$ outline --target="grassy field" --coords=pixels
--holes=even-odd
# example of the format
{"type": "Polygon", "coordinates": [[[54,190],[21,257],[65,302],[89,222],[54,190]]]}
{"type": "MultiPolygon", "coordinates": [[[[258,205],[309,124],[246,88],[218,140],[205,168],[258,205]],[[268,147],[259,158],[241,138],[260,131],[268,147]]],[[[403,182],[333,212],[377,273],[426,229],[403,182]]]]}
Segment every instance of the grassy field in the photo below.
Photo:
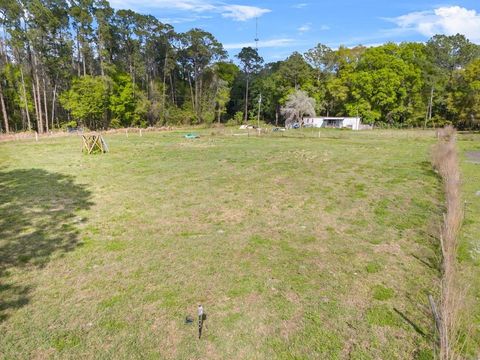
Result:
{"type": "MultiPolygon", "coordinates": [[[[435,141],[434,132],[392,131],[356,132],[323,130],[319,139],[315,132],[293,132],[269,137],[221,136],[205,131],[199,140],[186,140],[177,132],[106,136],[111,150],[107,155],[82,156],[80,138],[73,137],[2,143],[0,147],[0,357],[8,359],[76,358],[131,359],[432,359],[433,332],[426,294],[438,292],[438,251],[435,238],[442,215],[442,187],[431,167],[428,152],[435,141]],[[195,316],[198,303],[204,305],[207,317],[202,340],[197,339],[197,324],[185,325],[185,316],[195,316]]],[[[480,246],[478,241],[480,206],[476,191],[480,190],[480,166],[466,161],[463,165],[468,210],[461,255],[463,267],[477,290],[480,246]]],[[[461,138],[462,151],[479,150],[480,135],[461,138]]]]}

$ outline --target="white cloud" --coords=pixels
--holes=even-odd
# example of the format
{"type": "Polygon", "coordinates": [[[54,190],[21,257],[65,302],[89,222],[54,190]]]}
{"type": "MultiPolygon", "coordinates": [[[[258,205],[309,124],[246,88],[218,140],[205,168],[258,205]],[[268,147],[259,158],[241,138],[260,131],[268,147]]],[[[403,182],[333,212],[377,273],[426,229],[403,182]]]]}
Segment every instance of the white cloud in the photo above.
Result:
{"type": "Polygon", "coordinates": [[[177,24],[181,24],[191,22],[193,22],[205,19],[210,19],[213,17],[211,16],[204,16],[200,15],[192,14],[192,16],[186,17],[179,17],[163,18],[159,18],[160,21],[164,23],[173,25],[177,24]]]}
{"type": "Polygon", "coordinates": [[[297,29],[299,31],[297,32],[303,33],[307,32],[311,30],[311,23],[306,23],[308,24],[305,24],[301,26],[297,29]]]}
{"type": "Polygon", "coordinates": [[[303,34],[312,30],[316,30],[325,31],[330,30],[330,27],[327,25],[321,25],[317,27],[312,25],[311,23],[307,23],[297,28],[297,31],[301,34],[303,34]]]}
{"type": "Polygon", "coordinates": [[[250,19],[259,17],[267,13],[271,12],[271,10],[257,7],[253,6],[237,5],[226,5],[222,7],[223,13],[222,11],[222,16],[226,18],[231,18],[237,21],[246,21],[250,19]]]}
{"type": "Polygon", "coordinates": [[[210,1],[200,0],[110,0],[110,4],[115,8],[148,8],[167,9],[185,11],[202,12],[215,10],[217,8],[210,1]]]}
{"type": "MultiPolygon", "coordinates": [[[[261,48],[284,47],[288,47],[297,41],[291,38],[279,38],[263,41],[258,41],[258,47],[261,48]]],[[[246,47],[255,47],[257,43],[253,42],[246,42],[242,43],[236,43],[224,44],[224,48],[228,50],[239,49],[246,47]]]]}
{"type": "MultiPolygon", "coordinates": [[[[213,0],[110,0],[112,7],[119,9],[119,8],[142,9],[156,9],[180,11],[194,13],[220,13],[223,17],[232,19],[235,21],[246,21],[263,15],[272,11],[269,9],[252,6],[232,4],[228,4],[224,2],[213,0]]],[[[192,16],[188,16],[187,18],[192,18],[192,16]]],[[[183,19],[181,16],[179,19],[183,19]]]]}
{"type": "Polygon", "coordinates": [[[394,18],[388,20],[393,22],[398,26],[398,30],[406,32],[410,31],[419,33],[427,37],[430,37],[436,34],[454,35],[458,33],[463,34],[472,41],[476,42],[480,42],[480,14],[475,10],[471,10],[457,6],[451,6],[449,7],[440,7],[430,11],[413,12],[394,18]]]}
{"type": "Polygon", "coordinates": [[[308,6],[308,4],[306,3],[299,3],[294,5],[291,7],[298,9],[302,9],[308,6]]]}

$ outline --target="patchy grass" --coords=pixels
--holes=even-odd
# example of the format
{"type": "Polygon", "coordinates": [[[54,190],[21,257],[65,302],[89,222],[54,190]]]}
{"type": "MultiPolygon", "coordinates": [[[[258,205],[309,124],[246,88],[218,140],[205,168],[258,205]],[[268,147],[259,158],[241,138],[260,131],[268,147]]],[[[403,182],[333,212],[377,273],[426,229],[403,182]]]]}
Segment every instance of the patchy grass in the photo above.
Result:
{"type": "MultiPolygon", "coordinates": [[[[186,141],[180,132],[107,137],[111,153],[91,156],[80,154],[80,139],[72,137],[0,144],[0,261],[0,348],[4,358],[134,358],[141,354],[148,358],[185,359],[227,359],[318,358],[384,359],[429,358],[432,324],[425,294],[437,291],[435,228],[441,218],[441,187],[429,164],[429,150],[435,139],[432,132],[396,131],[351,132],[343,131],[296,132],[264,137],[230,136],[208,132],[200,140],[186,141]],[[194,316],[198,304],[203,304],[208,316],[202,340],[198,341],[196,325],[185,325],[185,316],[194,316]]],[[[474,228],[478,218],[467,214],[474,228]]],[[[473,269],[476,260],[467,259],[473,269]]],[[[473,168],[471,176],[480,176],[473,168]]],[[[474,229],[467,233],[474,239],[474,229]]]]}
{"type": "Polygon", "coordinates": [[[394,295],[394,290],[386,287],[382,285],[375,285],[373,288],[373,298],[377,300],[383,301],[391,299],[394,295]]]}
{"type": "Polygon", "coordinates": [[[464,222],[461,231],[458,259],[460,263],[460,275],[462,278],[462,283],[467,290],[467,301],[465,318],[466,324],[463,324],[463,328],[469,335],[461,334],[461,337],[465,337],[465,352],[473,358],[480,356],[480,308],[478,304],[480,297],[480,191],[480,164],[477,157],[473,159],[468,155],[472,153],[480,154],[480,134],[458,134],[458,145],[460,150],[462,181],[462,194],[464,202],[464,222]]]}
{"type": "Polygon", "coordinates": [[[368,322],[373,325],[384,326],[400,327],[402,325],[401,318],[391,310],[388,306],[384,305],[375,305],[367,310],[366,317],[368,322]]]}
{"type": "Polygon", "coordinates": [[[376,261],[368,262],[365,268],[367,272],[371,274],[376,273],[382,270],[383,270],[383,265],[376,261]]]}

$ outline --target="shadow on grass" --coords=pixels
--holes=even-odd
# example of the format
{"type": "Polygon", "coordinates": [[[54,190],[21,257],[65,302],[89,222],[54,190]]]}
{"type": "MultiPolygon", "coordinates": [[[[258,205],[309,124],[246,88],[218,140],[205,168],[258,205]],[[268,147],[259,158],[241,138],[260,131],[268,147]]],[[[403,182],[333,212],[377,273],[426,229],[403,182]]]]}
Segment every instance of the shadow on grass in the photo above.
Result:
{"type": "Polygon", "coordinates": [[[422,328],[409,318],[406,314],[394,307],[393,310],[408,324],[420,335],[426,339],[430,341],[434,340],[433,339],[432,335],[423,330],[422,328]]]}
{"type": "Polygon", "coordinates": [[[27,284],[13,284],[11,278],[13,273],[21,268],[25,269],[42,267],[46,264],[53,253],[59,253],[71,251],[78,245],[78,233],[77,226],[84,220],[76,216],[77,211],[87,209],[92,205],[90,201],[91,193],[82,185],[75,184],[73,177],[56,173],[52,173],[39,169],[19,169],[21,170],[4,171],[0,170],[0,322],[6,319],[9,313],[13,310],[21,307],[28,303],[31,286],[27,284]]]}

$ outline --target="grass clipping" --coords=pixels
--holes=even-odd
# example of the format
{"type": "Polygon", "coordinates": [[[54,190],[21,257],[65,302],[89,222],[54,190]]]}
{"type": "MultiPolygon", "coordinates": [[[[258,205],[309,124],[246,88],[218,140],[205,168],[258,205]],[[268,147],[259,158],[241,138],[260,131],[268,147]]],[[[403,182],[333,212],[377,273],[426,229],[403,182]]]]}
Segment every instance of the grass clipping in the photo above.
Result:
{"type": "Polygon", "coordinates": [[[432,300],[431,301],[439,337],[439,359],[444,360],[461,359],[461,329],[460,319],[461,307],[465,298],[465,294],[459,282],[457,260],[458,241],[459,233],[463,220],[463,209],[460,190],[460,174],[458,156],[456,145],[456,133],[454,127],[447,127],[439,131],[439,143],[433,148],[432,161],[434,167],[442,178],[444,187],[446,211],[440,233],[440,241],[442,254],[441,267],[442,272],[440,300],[438,310],[432,300]]]}

